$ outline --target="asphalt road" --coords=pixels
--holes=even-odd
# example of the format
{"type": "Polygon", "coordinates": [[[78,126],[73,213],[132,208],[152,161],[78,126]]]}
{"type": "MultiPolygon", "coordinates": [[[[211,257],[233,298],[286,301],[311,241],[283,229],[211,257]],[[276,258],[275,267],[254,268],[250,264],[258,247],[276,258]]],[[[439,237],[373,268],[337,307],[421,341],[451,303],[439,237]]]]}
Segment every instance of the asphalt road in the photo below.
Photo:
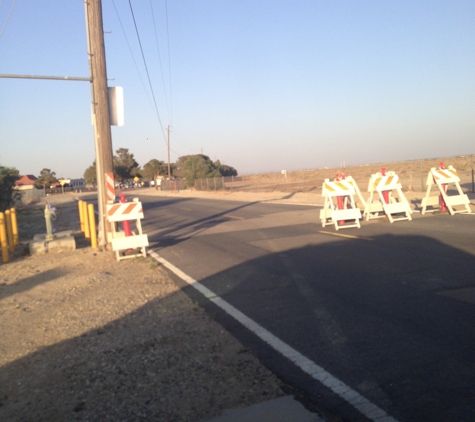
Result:
{"type": "MultiPolygon", "coordinates": [[[[212,291],[287,344],[346,384],[398,421],[475,421],[475,243],[475,215],[414,215],[414,220],[391,224],[384,219],[362,222],[362,228],[335,231],[333,227],[322,228],[318,220],[318,208],[305,206],[143,196],[145,219],[142,226],[149,237],[151,249],[212,291]]],[[[311,403],[325,412],[353,421],[370,420],[339,396],[318,382],[211,304],[206,304],[209,310],[271,369],[311,403]]]]}

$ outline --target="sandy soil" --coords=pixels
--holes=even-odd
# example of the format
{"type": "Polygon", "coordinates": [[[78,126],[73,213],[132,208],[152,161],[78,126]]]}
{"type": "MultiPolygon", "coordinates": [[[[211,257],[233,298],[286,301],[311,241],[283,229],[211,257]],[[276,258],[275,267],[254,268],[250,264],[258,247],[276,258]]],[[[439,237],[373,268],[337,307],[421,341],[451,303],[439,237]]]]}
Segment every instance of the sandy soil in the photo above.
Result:
{"type": "MultiPolygon", "coordinates": [[[[122,420],[201,421],[223,413],[283,395],[281,382],[257,361],[255,357],[190,299],[151,258],[130,259],[116,262],[112,254],[93,251],[79,232],[76,237],[78,249],[67,253],[25,256],[27,245],[33,234],[46,231],[42,206],[18,210],[21,244],[17,247],[11,263],[0,265],[0,412],[2,420],[17,421],[90,420],[122,420]]],[[[50,198],[58,213],[56,229],[79,229],[77,208],[73,197],[67,195],[60,198],[50,198]]]]}

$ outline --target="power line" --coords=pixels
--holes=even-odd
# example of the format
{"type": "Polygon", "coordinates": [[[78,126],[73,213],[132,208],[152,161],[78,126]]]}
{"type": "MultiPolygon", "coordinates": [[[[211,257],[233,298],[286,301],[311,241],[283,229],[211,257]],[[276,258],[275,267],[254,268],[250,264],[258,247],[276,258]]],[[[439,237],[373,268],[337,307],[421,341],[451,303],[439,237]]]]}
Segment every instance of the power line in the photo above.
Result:
{"type": "Polygon", "coordinates": [[[136,69],[140,80],[144,89],[144,91],[151,106],[153,107],[153,105],[147,90],[136,61],[130,44],[123,25],[117,8],[114,0],[112,0],[113,5],[122,30],[124,36],[134,63],[136,69]]]}
{"type": "MultiPolygon", "coordinates": [[[[11,7],[8,15],[4,25],[1,32],[0,33],[0,38],[1,38],[6,28],[8,22],[10,18],[17,0],[14,0],[14,1],[11,7]]],[[[0,4],[1,6],[1,2],[0,0],[0,4]]]]}
{"type": "Polygon", "coordinates": [[[157,105],[155,96],[149,73],[148,68],[143,49],[134,14],[131,2],[130,0],[128,2],[129,4],[133,20],[137,36],[141,52],[144,63],[149,84],[155,107],[155,108],[162,132],[162,134],[164,138],[165,143],[167,146],[167,142],[164,131],[157,105]]]}
{"type": "Polygon", "coordinates": [[[165,10],[166,18],[167,40],[167,49],[168,55],[169,77],[169,81],[170,103],[170,118],[172,125],[173,123],[173,117],[172,88],[171,68],[170,47],[169,27],[168,10],[168,4],[167,0],[165,0],[165,10]]]}
{"type": "Polygon", "coordinates": [[[168,104],[168,98],[166,90],[165,80],[164,79],[162,63],[159,45],[158,40],[156,24],[153,6],[151,0],[150,1],[150,8],[151,8],[154,31],[156,44],[158,56],[160,68],[160,72],[164,91],[164,94],[167,106],[169,116],[171,119],[171,114],[169,105],[168,104]]]}

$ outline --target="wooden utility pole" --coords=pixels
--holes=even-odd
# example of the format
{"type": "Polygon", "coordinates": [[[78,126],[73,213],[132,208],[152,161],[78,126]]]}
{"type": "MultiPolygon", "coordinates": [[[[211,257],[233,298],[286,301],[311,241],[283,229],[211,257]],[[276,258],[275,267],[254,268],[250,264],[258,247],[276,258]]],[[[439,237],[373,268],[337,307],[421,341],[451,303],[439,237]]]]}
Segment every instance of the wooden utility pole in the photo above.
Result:
{"type": "Polygon", "coordinates": [[[90,66],[92,89],[92,110],[95,138],[98,193],[100,236],[99,243],[103,246],[111,243],[108,240],[110,231],[110,227],[105,218],[105,213],[107,201],[107,193],[104,182],[106,173],[113,173],[113,157],[109,110],[106,64],[105,54],[101,0],[86,0],[85,4],[86,14],[86,22],[88,38],[88,47],[90,66]]]}
{"type": "Polygon", "coordinates": [[[167,129],[168,133],[168,180],[171,180],[171,173],[170,156],[170,126],[169,124],[167,129]]]}

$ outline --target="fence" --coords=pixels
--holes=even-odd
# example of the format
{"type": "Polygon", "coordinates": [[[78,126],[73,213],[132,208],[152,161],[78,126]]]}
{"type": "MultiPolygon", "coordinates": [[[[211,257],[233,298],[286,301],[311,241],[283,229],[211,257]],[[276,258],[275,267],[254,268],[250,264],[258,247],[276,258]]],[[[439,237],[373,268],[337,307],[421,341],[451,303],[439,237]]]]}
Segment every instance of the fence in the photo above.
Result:
{"type": "Polygon", "coordinates": [[[15,201],[15,205],[16,207],[20,207],[24,205],[29,204],[33,202],[36,202],[45,197],[45,191],[41,189],[28,189],[26,190],[21,190],[17,191],[22,196],[15,201]]]}
{"type": "Polygon", "coordinates": [[[305,170],[301,171],[283,171],[279,173],[272,173],[253,175],[197,179],[193,187],[199,191],[256,192],[282,192],[293,193],[300,192],[321,193],[321,186],[325,178],[333,180],[336,173],[344,173],[354,178],[362,190],[367,186],[370,176],[384,168],[388,171],[396,171],[405,191],[425,192],[428,172],[433,167],[439,168],[440,162],[444,162],[446,169],[450,164],[457,170],[461,180],[461,186],[467,191],[475,192],[475,188],[473,155],[437,158],[399,162],[382,163],[341,168],[305,170]]]}
{"type": "Polygon", "coordinates": [[[177,179],[173,180],[163,180],[161,181],[161,185],[158,186],[158,189],[164,191],[177,191],[184,190],[185,188],[185,181],[181,179],[177,179]]]}

